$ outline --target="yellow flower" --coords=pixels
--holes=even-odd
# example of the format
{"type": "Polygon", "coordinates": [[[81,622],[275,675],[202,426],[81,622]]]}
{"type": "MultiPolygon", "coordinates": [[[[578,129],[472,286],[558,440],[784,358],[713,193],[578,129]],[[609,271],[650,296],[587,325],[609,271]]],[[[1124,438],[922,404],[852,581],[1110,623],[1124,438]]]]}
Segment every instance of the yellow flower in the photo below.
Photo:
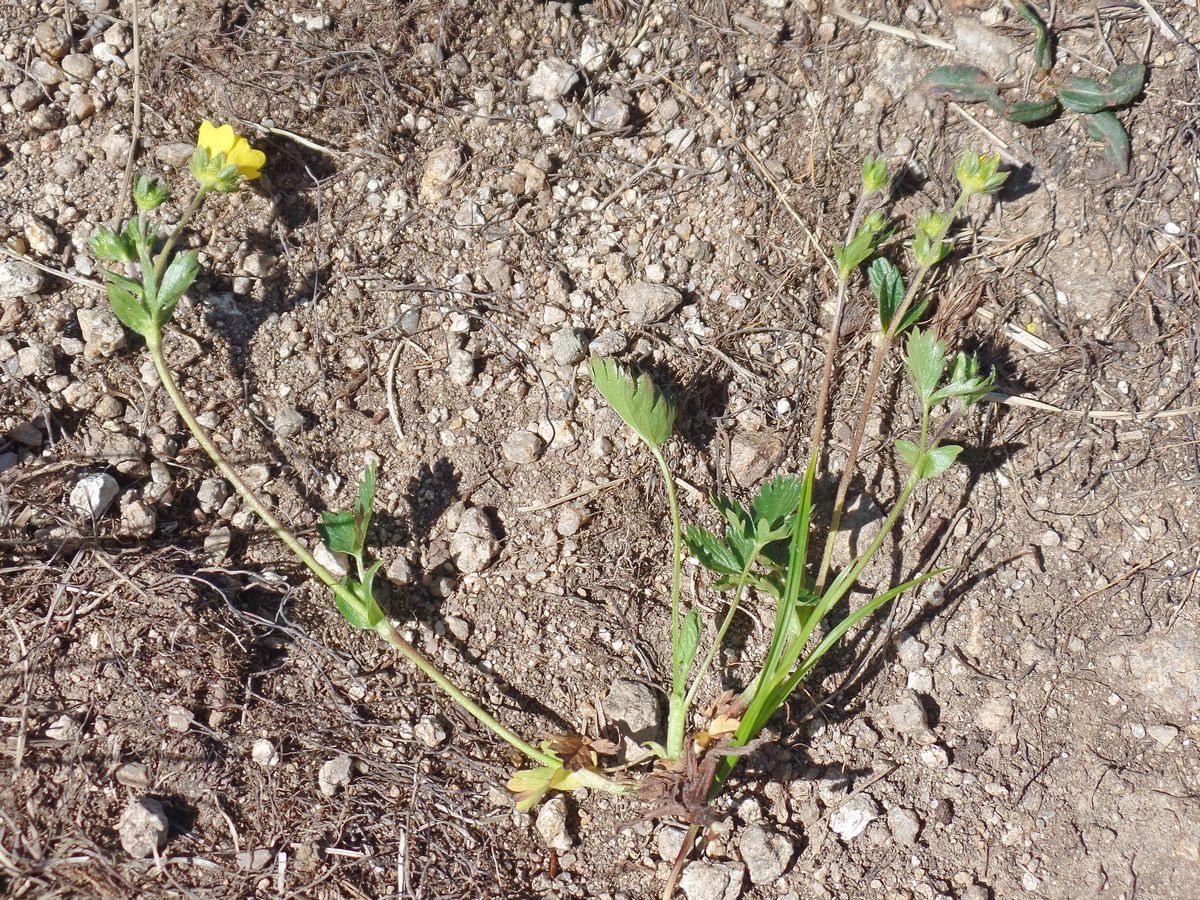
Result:
{"type": "Polygon", "coordinates": [[[261,151],[252,147],[245,138],[235,133],[230,124],[216,126],[206,119],[201,123],[197,140],[197,148],[190,164],[191,172],[203,188],[227,192],[236,190],[242,180],[250,180],[258,178],[267,156],[261,151]]]}
{"type": "Polygon", "coordinates": [[[206,149],[210,155],[224,154],[226,165],[236,165],[242,178],[249,180],[257,178],[267,159],[263,152],[252,147],[245,138],[236,134],[230,125],[215,126],[206,119],[200,126],[197,145],[206,149]]]}

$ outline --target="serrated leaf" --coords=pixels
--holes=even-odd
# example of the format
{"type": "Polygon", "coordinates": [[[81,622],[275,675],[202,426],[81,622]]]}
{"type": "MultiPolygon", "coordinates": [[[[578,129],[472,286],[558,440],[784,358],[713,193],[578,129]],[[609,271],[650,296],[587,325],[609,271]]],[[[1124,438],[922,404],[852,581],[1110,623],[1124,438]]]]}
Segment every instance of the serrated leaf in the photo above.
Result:
{"type": "Polygon", "coordinates": [[[114,313],[122,323],[136,333],[144,337],[148,335],[153,326],[153,322],[149,312],[138,297],[111,281],[106,286],[106,290],[110,304],[114,313]]]}
{"type": "Polygon", "coordinates": [[[936,68],[923,78],[923,84],[933,97],[945,95],[959,102],[984,102],[993,103],[999,100],[998,88],[994,81],[980,68],[968,65],[948,65],[936,68]]]}
{"type": "Polygon", "coordinates": [[[1108,105],[1108,93],[1106,87],[1096,80],[1079,76],[1071,76],[1067,79],[1065,88],[1059,95],[1059,99],[1063,106],[1073,111],[1081,113],[1093,113],[1101,111],[1108,105]]]}
{"type": "MultiPolygon", "coordinates": [[[[802,484],[799,478],[788,475],[775,478],[760,487],[759,492],[751,504],[751,515],[756,525],[756,530],[760,540],[763,540],[763,526],[773,533],[795,512],[802,492],[802,484]]],[[[783,536],[782,534],[771,538],[773,540],[783,536]]]]}
{"type": "Polygon", "coordinates": [[[684,617],[680,626],[679,643],[675,650],[677,665],[682,680],[691,669],[700,640],[701,630],[699,615],[694,607],[684,617]]]}
{"type": "Polygon", "coordinates": [[[941,475],[951,467],[963,449],[960,445],[946,444],[929,451],[925,454],[920,478],[932,478],[941,475]]]}
{"type": "Polygon", "coordinates": [[[1088,129],[1092,137],[1100,142],[1105,155],[1123,175],[1128,174],[1131,155],[1131,144],[1129,135],[1121,121],[1110,110],[1088,115],[1088,129]]]}
{"type": "Polygon", "coordinates": [[[674,400],[644,373],[636,378],[612,357],[592,357],[588,366],[592,380],[604,398],[630,428],[650,447],[657,449],[670,437],[674,427],[677,411],[674,400]]]}
{"type": "Polygon", "coordinates": [[[156,318],[160,325],[168,322],[179,300],[195,280],[199,267],[197,253],[194,249],[178,254],[174,257],[163,276],[162,281],[158,288],[156,318]]]}
{"type": "Polygon", "coordinates": [[[906,353],[905,363],[912,385],[924,403],[928,403],[934,392],[945,370],[946,365],[944,344],[935,338],[932,331],[915,329],[911,333],[905,345],[906,353]]]}
{"type": "Polygon", "coordinates": [[[714,506],[726,521],[732,530],[744,535],[752,534],[752,520],[749,514],[739,502],[727,496],[714,495],[710,498],[714,506]]]}
{"type": "Polygon", "coordinates": [[[914,443],[905,439],[897,439],[895,442],[895,447],[897,451],[911,469],[915,469],[920,459],[921,454],[918,446],[914,443]]]}
{"type": "Polygon", "coordinates": [[[690,553],[708,570],[725,575],[739,575],[744,567],[744,559],[739,559],[738,554],[726,543],[704,528],[688,525],[684,532],[684,541],[690,553]]]}
{"type": "Polygon", "coordinates": [[[902,274],[897,266],[885,257],[879,257],[868,267],[868,278],[871,289],[877,301],[882,331],[886,331],[889,327],[895,311],[903,300],[906,290],[902,274]]]}
{"type": "Polygon", "coordinates": [[[1057,98],[1051,98],[1046,100],[1034,101],[1015,101],[1006,103],[1002,114],[1009,121],[1020,124],[1032,124],[1043,121],[1055,115],[1059,109],[1059,102],[1057,98]]]}

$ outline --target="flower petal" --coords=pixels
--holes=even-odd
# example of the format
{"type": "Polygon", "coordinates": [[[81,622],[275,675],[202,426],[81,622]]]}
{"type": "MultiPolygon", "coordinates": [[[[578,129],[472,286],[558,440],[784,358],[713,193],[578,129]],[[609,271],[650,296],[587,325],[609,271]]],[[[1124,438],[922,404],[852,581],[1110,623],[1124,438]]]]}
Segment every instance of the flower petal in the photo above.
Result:
{"type": "Polygon", "coordinates": [[[261,169],[267,160],[263,152],[252,147],[245,138],[238,137],[226,157],[227,163],[237,166],[242,177],[248,180],[258,177],[261,169]]]}
{"type": "Polygon", "coordinates": [[[228,153],[232,148],[238,139],[232,127],[226,124],[219,127],[215,126],[208,120],[204,120],[201,124],[197,141],[197,146],[202,147],[212,155],[220,153],[228,153]]]}

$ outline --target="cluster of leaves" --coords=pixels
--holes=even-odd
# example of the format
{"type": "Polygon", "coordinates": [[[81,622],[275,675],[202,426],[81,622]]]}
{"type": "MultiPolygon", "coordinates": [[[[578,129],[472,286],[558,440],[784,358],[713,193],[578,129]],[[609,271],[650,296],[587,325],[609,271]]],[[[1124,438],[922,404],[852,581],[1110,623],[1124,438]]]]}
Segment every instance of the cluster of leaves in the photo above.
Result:
{"type": "Polygon", "coordinates": [[[1027,3],[1015,2],[1014,7],[1034,28],[1036,37],[1033,55],[1036,80],[1045,96],[1031,100],[1006,100],[1001,94],[1001,88],[987,73],[973,65],[946,65],[933,70],[924,80],[930,94],[945,96],[962,103],[986,103],[999,115],[1015,123],[1030,125],[1045,123],[1059,114],[1064,109],[1084,116],[1090,135],[1101,144],[1105,155],[1123,175],[1128,173],[1131,151],[1130,135],[1113,111],[1132,104],[1144,87],[1147,73],[1145,65],[1138,63],[1119,64],[1104,82],[1072,74],[1059,82],[1053,76],[1054,59],[1053,42],[1047,25],[1027,3]]]}
{"type": "Polygon", "coordinates": [[[110,303],[115,314],[124,325],[151,342],[170,319],[178,302],[194,282],[199,270],[198,255],[194,249],[172,255],[170,245],[164,245],[154,257],[158,225],[151,213],[172,196],[170,190],[158,180],[143,175],[136,179],[133,193],[139,214],[129,220],[120,232],[100,227],[89,241],[98,258],[127,267],[140,265],[140,281],[124,273],[106,269],[102,270],[110,303]]]}
{"type": "Polygon", "coordinates": [[[376,467],[370,464],[365,469],[359,485],[359,491],[352,510],[334,512],[324,511],[317,529],[324,544],[331,552],[346,554],[354,559],[357,572],[346,574],[340,582],[345,591],[335,591],[335,599],[339,612],[353,627],[375,631],[386,619],[374,595],[374,580],[382,564],[379,560],[369,566],[365,565],[365,547],[374,505],[376,481],[376,467]]]}

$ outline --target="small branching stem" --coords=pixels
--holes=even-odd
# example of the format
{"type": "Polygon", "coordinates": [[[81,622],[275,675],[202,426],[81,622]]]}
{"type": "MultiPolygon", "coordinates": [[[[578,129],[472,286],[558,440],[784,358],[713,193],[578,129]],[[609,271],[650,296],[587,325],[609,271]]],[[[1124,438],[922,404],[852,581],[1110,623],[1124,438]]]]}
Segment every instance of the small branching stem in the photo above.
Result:
{"type": "Polygon", "coordinates": [[[175,245],[193,216],[199,210],[209,190],[202,187],[196,193],[186,208],[166,241],[153,265],[154,283],[160,284],[164,272],[170,261],[170,257],[175,245]]]}
{"type": "MultiPolygon", "coordinates": [[[[932,266],[927,263],[920,266],[902,301],[892,315],[889,325],[875,348],[847,457],[838,484],[822,558],[815,584],[817,594],[823,590],[828,576],[837,535],[844,512],[847,496],[870,415],[883,364],[906,314],[918,295],[932,266]]],[[[964,190],[959,195],[935,243],[944,240],[952,223],[970,195],[964,190]]]]}
{"type": "MultiPolygon", "coordinates": [[[[358,601],[325,566],[318,561],[261,501],[224,457],[197,420],[177,385],[163,353],[161,331],[156,329],[146,338],[149,352],[164,388],[191,433],[218,469],[250,507],[268,527],[301,561],[317,578],[335,593],[354,604],[358,601]]],[[[457,687],[426,657],[402,637],[390,621],[386,620],[375,629],[379,637],[397,650],[481,724],[518,751],[540,765],[559,766],[560,760],[532,746],[501,723],[457,687]]]]}

